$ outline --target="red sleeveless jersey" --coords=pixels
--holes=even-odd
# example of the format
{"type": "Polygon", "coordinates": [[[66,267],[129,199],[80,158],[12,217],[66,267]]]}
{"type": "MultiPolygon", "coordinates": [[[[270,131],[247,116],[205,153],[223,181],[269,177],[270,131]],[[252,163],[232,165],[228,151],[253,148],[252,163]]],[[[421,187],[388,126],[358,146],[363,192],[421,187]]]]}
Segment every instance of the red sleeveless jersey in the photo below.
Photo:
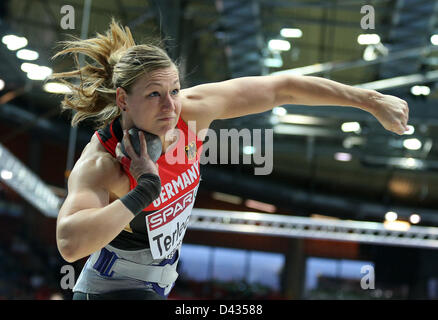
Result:
{"type": "MultiPolygon", "coordinates": [[[[180,117],[176,126],[178,138],[157,161],[161,183],[161,195],[133,219],[130,224],[109,244],[119,249],[132,250],[150,248],[155,259],[164,257],[171,254],[181,243],[186,230],[200,181],[200,157],[202,150],[202,143],[180,117]]],[[[94,132],[101,143],[110,154],[115,157],[116,144],[122,140],[123,134],[119,117],[112,122],[104,128],[94,132]]],[[[130,179],[130,190],[136,187],[137,183],[128,170],[123,169],[130,179]]]]}

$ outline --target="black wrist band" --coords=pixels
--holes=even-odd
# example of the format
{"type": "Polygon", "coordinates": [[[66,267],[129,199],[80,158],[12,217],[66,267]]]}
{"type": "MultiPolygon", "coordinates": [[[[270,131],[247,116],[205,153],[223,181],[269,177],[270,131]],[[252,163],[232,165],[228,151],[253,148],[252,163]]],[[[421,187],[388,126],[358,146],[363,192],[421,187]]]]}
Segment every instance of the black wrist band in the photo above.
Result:
{"type": "Polygon", "coordinates": [[[124,196],[120,198],[121,202],[136,216],[138,214],[160,195],[161,191],[161,181],[159,176],[154,174],[147,173],[140,176],[137,181],[137,186],[124,196]]]}

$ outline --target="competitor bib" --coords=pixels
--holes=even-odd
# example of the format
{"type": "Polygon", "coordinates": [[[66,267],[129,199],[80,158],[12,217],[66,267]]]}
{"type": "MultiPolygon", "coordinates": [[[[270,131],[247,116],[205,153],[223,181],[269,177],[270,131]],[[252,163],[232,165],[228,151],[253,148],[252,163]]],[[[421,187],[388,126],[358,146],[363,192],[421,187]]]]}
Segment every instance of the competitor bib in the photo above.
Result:
{"type": "Polygon", "coordinates": [[[146,216],[146,224],[151,252],[154,259],[161,259],[172,255],[181,244],[190,219],[191,212],[199,185],[158,211],[146,216]]]}

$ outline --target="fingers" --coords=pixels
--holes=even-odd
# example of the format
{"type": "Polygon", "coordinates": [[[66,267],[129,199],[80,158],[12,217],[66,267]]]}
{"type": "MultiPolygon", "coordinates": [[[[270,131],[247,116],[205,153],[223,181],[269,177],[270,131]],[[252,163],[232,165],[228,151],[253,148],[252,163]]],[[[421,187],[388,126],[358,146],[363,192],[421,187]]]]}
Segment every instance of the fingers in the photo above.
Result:
{"type": "Polygon", "coordinates": [[[130,159],[134,159],[134,158],[138,157],[131,143],[129,134],[127,130],[124,130],[124,134],[122,139],[123,141],[125,151],[130,159]]]}
{"type": "Polygon", "coordinates": [[[405,120],[400,120],[398,124],[398,125],[395,130],[392,130],[399,135],[403,135],[408,129],[407,124],[405,120]]]}
{"type": "Polygon", "coordinates": [[[406,101],[402,100],[402,106],[403,116],[401,122],[400,120],[401,133],[398,133],[401,135],[408,131],[409,130],[408,126],[409,114],[409,109],[408,105],[406,101]]]}
{"type": "Polygon", "coordinates": [[[122,152],[121,147],[121,143],[119,143],[121,142],[117,143],[117,145],[115,149],[116,158],[120,163],[121,161],[124,156],[124,154],[122,152]]]}
{"type": "Polygon", "coordinates": [[[408,126],[409,116],[409,108],[407,102],[399,98],[392,96],[386,95],[384,100],[382,104],[382,112],[375,115],[384,128],[390,131],[399,135],[403,135],[407,131],[409,130],[408,126]]]}
{"type": "Polygon", "coordinates": [[[125,170],[129,171],[131,163],[131,160],[126,156],[124,154],[121,149],[121,143],[118,143],[115,150],[117,160],[118,160],[125,169],[125,170]]]}
{"type": "Polygon", "coordinates": [[[400,135],[402,135],[409,131],[409,128],[407,124],[401,123],[399,126],[399,128],[395,130],[393,130],[394,132],[400,135]]]}
{"type": "Polygon", "coordinates": [[[409,119],[409,107],[406,101],[402,101],[404,102],[404,111],[406,118],[406,125],[409,119]]]}
{"type": "Polygon", "coordinates": [[[147,149],[147,145],[146,140],[144,133],[145,132],[139,131],[138,133],[140,144],[140,155],[147,158],[149,157],[147,149]]]}
{"type": "Polygon", "coordinates": [[[403,135],[408,129],[407,124],[401,119],[394,121],[392,125],[384,128],[388,130],[399,135],[403,135]]]}

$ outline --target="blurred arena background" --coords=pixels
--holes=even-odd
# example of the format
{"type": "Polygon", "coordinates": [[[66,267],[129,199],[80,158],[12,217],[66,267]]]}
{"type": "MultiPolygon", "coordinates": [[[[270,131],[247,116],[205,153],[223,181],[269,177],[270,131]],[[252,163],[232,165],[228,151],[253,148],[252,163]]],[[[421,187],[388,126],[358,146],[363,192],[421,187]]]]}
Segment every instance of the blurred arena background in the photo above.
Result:
{"type": "MultiPolygon", "coordinates": [[[[274,129],[273,170],[270,175],[254,176],[255,164],[207,164],[202,167],[202,180],[189,229],[186,234],[179,268],[180,276],[170,299],[436,299],[438,295],[438,149],[435,143],[438,137],[438,2],[434,0],[317,1],[255,0],[161,0],[64,1],[60,0],[2,0],[0,4],[0,159],[0,299],[71,299],[68,263],[61,258],[56,248],[55,233],[57,209],[66,193],[66,179],[73,164],[93,133],[92,127],[84,125],[75,130],[69,128],[69,115],[60,113],[61,96],[50,93],[63,89],[44,80],[52,73],[73,68],[72,60],[63,59],[51,60],[57,42],[69,36],[88,37],[105,32],[112,16],[130,27],[138,44],[151,36],[165,37],[169,55],[180,62],[185,87],[244,76],[272,74],[278,72],[319,76],[401,97],[410,104],[410,132],[400,136],[385,131],[371,115],[354,108],[284,105],[262,114],[214,122],[213,129],[274,129]],[[67,29],[61,22],[74,8],[74,29],[67,29]]],[[[239,151],[241,156],[256,153],[253,145],[241,142],[239,151]]],[[[84,263],[84,259],[71,265],[76,280],[84,263]]]]}

